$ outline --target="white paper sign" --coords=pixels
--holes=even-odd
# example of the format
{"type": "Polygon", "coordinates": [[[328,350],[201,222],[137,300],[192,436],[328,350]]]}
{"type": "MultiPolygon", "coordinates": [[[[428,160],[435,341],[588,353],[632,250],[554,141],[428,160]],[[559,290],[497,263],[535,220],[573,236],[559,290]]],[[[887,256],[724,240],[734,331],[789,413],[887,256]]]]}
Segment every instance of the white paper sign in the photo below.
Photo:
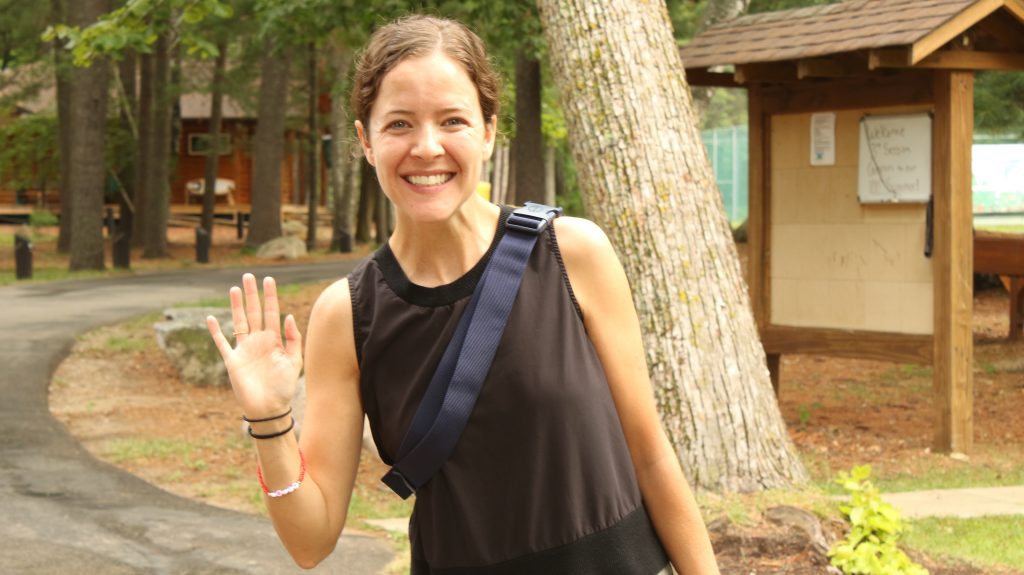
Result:
{"type": "Polygon", "coordinates": [[[858,180],[858,198],[863,203],[912,202],[927,202],[931,195],[932,120],[928,113],[906,115],[866,116],[861,119],[858,180]]]}
{"type": "Polygon", "coordinates": [[[831,166],[835,164],[835,131],[836,113],[816,113],[811,115],[811,143],[810,147],[811,155],[810,162],[812,166],[831,166]]]}

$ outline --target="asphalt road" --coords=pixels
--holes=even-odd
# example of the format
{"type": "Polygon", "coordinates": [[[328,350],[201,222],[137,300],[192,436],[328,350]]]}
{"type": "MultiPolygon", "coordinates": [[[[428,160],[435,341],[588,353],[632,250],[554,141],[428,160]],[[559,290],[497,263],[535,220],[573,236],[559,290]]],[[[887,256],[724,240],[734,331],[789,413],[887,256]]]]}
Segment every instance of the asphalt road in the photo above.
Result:
{"type": "MultiPolygon", "coordinates": [[[[229,287],[240,282],[241,269],[215,269],[0,287],[0,456],[0,574],[25,575],[60,573],[117,575],[124,574],[267,574],[303,572],[288,557],[267,519],[207,506],[171,495],[89,455],[48,412],[47,391],[52,372],[68,352],[77,333],[181,302],[226,294],[229,287]]],[[[344,535],[333,555],[312,572],[375,575],[394,557],[387,542],[377,538],[344,535]]],[[[281,284],[337,278],[347,273],[354,263],[331,263],[248,269],[259,276],[273,275],[281,284]]]]}

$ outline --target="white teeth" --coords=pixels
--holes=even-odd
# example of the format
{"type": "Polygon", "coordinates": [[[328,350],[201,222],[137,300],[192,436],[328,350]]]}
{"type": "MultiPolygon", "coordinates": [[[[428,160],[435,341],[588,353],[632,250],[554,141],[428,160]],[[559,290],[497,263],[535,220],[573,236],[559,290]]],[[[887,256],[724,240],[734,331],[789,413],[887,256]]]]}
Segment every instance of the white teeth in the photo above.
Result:
{"type": "Polygon", "coordinates": [[[406,176],[406,180],[415,185],[422,186],[435,186],[443,184],[451,179],[454,176],[448,172],[443,174],[437,174],[426,176],[406,176]]]}

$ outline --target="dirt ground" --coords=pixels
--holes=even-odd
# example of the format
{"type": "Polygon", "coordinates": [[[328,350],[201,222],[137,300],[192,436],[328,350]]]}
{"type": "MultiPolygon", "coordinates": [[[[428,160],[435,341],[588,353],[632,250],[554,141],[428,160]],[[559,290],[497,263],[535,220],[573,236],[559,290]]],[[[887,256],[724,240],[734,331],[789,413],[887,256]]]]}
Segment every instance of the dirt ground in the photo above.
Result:
{"type": "MultiPolygon", "coordinates": [[[[793,440],[818,483],[857,464],[871,463],[877,476],[913,476],[920,473],[959,473],[977,469],[1012,472],[1024,466],[1019,446],[1024,438],[1024,342],[1006,342],[1008,298],[1001,288],[979,290],[975,299],[975,373],[974,415],[976,448],[967,459],[931,453],[933,418],[930,369],[922,366],[807,356],[783,357],[780,406],[793,440]]],[[[255,464],[249,441],[244,435],[230,388],[195,388],[183,384],[154,341],[152,323],[161,319],[155,314],[132,322],[100,329],[80,337],[70,357],[56,371],[50,393],[51,410],[92,453],[178,495],[245,512],[265,513],[255,476],[255,464]]],[[[712,522],[713,541],[724,573],[758,574],[771,573],[804,574],[825,572],[825,564],[794,531],[755,517],[751,524],[712,522]]],[[[378,481],[385,469],[379,461],[364,452],[358,478],[354,515],[364,519],[374,504],[395,499],[378,481]]],[[[283,296],[283,311],[295,314],[303,331],[313,300],[326,283],[283,296]]],[[[993,572],[916,555],[933,573],[956,575],[993,572]]],[[[842,536],[842,525],[825,522],[825,532],[833,539],[842,536]]]]}

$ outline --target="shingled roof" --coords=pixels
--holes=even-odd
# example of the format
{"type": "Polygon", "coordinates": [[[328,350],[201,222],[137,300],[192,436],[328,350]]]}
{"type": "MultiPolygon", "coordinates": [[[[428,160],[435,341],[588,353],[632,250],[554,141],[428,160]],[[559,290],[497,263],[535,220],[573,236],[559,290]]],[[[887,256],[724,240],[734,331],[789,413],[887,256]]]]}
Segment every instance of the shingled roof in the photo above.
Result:
{"type": "Polygon", "coordinates": [[[1024,23],[1024,2],[1020,0],[851,0],[842,3],[743,16],[711,27],[680,50],[685,68],[702,68],[721,65],[736,65],[810,58],[860,50],[913,45],[932,35],[952,37],[998,10],[1006,9],[1024,23]]]}

